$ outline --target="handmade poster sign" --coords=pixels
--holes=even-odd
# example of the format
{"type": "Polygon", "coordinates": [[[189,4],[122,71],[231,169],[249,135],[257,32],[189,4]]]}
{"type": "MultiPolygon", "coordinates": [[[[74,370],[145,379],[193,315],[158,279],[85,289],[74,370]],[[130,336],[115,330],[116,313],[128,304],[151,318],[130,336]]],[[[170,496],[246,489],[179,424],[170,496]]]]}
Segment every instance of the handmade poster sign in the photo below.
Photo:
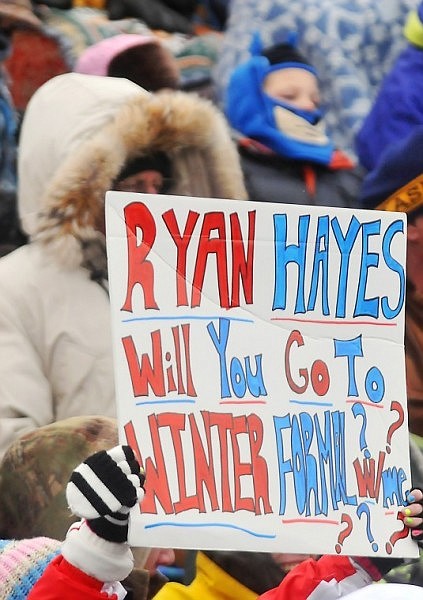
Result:
{"type": "Polygon", "coordinates": [[[404,214],[224,200],[108,192],[106,201],[107,242],[118,411],[121,439],[133,447],[147,472],[146,495],[140,507],[131,516],[130,541],[133,545],[218,549],[370,555],[417,556],[417,548],[399,516],[410,482],[404,360],[405,245],[406,225],[404,214]]]}

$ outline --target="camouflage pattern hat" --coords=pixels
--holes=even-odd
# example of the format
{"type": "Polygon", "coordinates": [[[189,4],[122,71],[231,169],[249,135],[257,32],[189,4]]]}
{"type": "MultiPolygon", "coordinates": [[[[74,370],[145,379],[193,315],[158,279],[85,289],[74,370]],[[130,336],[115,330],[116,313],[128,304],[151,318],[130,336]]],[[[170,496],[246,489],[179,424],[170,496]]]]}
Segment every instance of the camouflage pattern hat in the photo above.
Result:
{"type": "Polygon", "coordinates": [[[103,449],[110,449],[118,443],[117,423],[114,419],[96,416],[69,418],[37,429],[26,434],[13,443],[6,453],[0,466],[0,537],[20,539],[36,536],[43,536],[63,540],[69,525],[77,519],[69,511],[65,497],[65,489],[72,470],[89,455],[103,449]]]}

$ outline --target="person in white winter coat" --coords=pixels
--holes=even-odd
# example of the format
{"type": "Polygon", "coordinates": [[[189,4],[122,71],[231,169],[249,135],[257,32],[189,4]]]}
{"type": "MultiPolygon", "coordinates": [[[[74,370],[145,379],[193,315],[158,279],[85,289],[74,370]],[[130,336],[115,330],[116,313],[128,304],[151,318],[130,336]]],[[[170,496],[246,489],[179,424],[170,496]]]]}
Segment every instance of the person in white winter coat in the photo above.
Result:
{"type": "Polygon", "coordinates": [[[113,187],[123,169],[138,159],[159,154],[168,158],[171,170],[170,192],[182,195],[244,199],[246,195],[237,153],[222,115],[209,101],[181,92],[172,91],[150,94],[129,80],[69,73],[52,79],[39,89],[29,103],[21,131],[18,169],[19,181],[18,205],[21,223],[31,242],[0,259],[0,458],[13,440],[28,430],[71,416],[96,414],[115,416],[115,399],[111,343],[105,238],[100,226],[104,218],[104,193],[113,187]]]}

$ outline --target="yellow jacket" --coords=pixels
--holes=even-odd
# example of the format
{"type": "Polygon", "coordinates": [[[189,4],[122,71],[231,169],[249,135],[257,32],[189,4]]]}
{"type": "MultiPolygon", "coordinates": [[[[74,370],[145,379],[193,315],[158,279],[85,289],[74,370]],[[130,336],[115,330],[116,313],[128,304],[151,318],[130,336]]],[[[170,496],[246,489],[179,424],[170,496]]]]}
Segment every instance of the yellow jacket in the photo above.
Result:
{"type": "Polygon", "coordinates": [[[258,595],[237,581],[217,565],[201,552],[198,552],[196,562],[196,574],[195,578],[191,584],[187,586],[176,583],[167,583],[154,598],[154,600],[257,600],[258,595]]]}

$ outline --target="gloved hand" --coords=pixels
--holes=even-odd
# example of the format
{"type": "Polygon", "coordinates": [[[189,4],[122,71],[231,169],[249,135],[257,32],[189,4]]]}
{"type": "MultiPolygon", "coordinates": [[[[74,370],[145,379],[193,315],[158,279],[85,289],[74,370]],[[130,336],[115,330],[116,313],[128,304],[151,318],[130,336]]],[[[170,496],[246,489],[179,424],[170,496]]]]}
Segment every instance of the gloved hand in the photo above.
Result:
{"type": "Polygon", "coordinates": [[[120,581],[130,573],[133,567],[133,555],[127,543],[129,512],[132,507],[143,498],[145,477],[130,446],[117,446],[108,451],[101,451],[90,456],[73,471],[66,490],[67,501],[72,512],[77,516],[82,517],[82,521],[71,526],[62,547],[62,553],[65,559],[82,571],[101,581],[120,581]]]}
{"type": "Polygon", "coordinates": [[[90,456],[73,471],[66,490],[67,501],[72,513],[87,520],[89,526],[98,536],[110,541],[121,543],[127,541],[129,510],[138,502],[142,500],[144,493],[143,486],[145,479],[144,473],[141,469],[130,446],[117,446],[108,451],[101,451],[90,456]]]}

